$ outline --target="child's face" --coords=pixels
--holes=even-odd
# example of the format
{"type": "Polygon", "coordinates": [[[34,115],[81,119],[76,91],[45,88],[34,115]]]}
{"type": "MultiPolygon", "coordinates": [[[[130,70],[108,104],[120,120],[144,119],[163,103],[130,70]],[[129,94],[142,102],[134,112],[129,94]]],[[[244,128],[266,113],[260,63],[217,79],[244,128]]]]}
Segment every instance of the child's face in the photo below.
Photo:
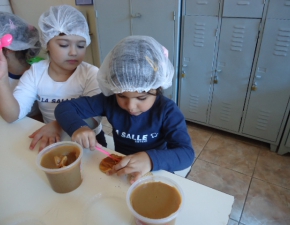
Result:
{"type": "MultiPolygon", "coordinates": [[[[144,93],[132,92],[124,92],[122,93],[116,94],[117,101],[119,106],[123,109],[125,110],[132,115],[137,116],[150,109],[154,103],[157,96],[149,94],[145,92],[144,93]]],[[[150,93],[155,94],[157,90],[151,90],[150,93]]]]}
{"type": "Polygon", "coordinates": [[[83,60],[85,56],[86,50],[86,42],[84,38],[80,36],[74,35],[65,35],[61,36],[57,36],[51,39],[48,44],[47,46],[47,50],[49,51],[51,66],[58,67],[64,70],[68,70],[70,71],[75,69],[83,60]]]}

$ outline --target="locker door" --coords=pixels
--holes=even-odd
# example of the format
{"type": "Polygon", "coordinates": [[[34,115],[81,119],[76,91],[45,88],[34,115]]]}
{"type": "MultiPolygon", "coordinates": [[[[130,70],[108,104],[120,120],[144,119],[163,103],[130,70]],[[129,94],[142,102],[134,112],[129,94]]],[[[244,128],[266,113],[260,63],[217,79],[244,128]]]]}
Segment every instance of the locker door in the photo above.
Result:
{"type": "Polygon", "coordinates": [[[218,54],[216,74],[215,76],[216,84],[214,84],[213,96],[211,108],[209,124],[232,131],[238,132],[241,120],[250,74],[257,40],[260,21],[259,19],[227,18],[223,18],[222,21],[221,33],[218,54]]]}
{"type": "Polygon", "coordinates": [[[268,141],[277,141],[277,136],[281,128],[281,124],[284,117],[286,108],[289,101],[290,93],[290,24],[290,20],[283,20],[267,19],[265,26],[261,47],[256,70],[254,83],[256,84],[256,91],[252,90],[251,92],[243,129],[243,133],[264,139],[268,141]]]}
{"type": "Polygon", "coordinates": [[[269,3],[267,15],[267,18],[284,19],[290,19],[290,0],[271,0],[269,3]]]}
{"type": "Polygon", "coordinates": [[[264,0],[224,0],[223,15],[223,17],[238,17],[257,18],[262,18],[262,16],[264,5],[264,0]]]}
{"type": "Polygon", "coordinates": [[[220,0],[186,0],[186,15],[201,15],[214,16],[218,16],[220,0]]]}
{"type": "MultiPolygon", "coordinates": [[[[131,21],[132,25],[132,35],[145,35],[150,36],[154,38],[165,47],[169,50],[169,58],[175,67],[176,66],[175,49],[176,43],[175,36],[178,31],[175,28],[175,23],[178,22],[178,16],[177,18],[179,7],[178,0],[145,0],[131,0],[132,13],[131,21]]],[[[173,98],[173,91],[174,83],[173,86],[165,90],[164,91],[164,95],[170,98],[173,98]]]]}
{"type": "Polygon", "coordinates": [[[97,28],[98,38],[100,53],[100,58],[101,64],[110,50],[122,39],[130,35],[131,34],[130,29],[130,13],[129,0],[94,0],[94,6],[97,13],[97,28]]]}
{"type": "Polygon", "coordinates": [[[207,113],[209,105],[211,78],[213,74],[213,66],[214,54],[216,39],[216,32],[218,25],[218,17],[200,16],[185,16],[184,27],[183,43],[182,67],[185,77],[181,78],[179,103],[181,110],[186,118],[204,123],[206,123],[207,113]]]}

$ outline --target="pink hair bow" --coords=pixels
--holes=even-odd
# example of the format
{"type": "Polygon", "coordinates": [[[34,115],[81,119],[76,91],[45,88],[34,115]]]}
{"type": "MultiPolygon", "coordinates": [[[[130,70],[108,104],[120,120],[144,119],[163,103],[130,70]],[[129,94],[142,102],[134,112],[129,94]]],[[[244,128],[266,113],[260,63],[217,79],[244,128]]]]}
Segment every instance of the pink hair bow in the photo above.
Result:
{"type": "Polygon", "coordinates": [[[12,35],[10,34],[5,34],[0,40],[0,49],[2,49],[2,47],[6,47],[10,45],[12,43],[13,39],[12,35]]]}

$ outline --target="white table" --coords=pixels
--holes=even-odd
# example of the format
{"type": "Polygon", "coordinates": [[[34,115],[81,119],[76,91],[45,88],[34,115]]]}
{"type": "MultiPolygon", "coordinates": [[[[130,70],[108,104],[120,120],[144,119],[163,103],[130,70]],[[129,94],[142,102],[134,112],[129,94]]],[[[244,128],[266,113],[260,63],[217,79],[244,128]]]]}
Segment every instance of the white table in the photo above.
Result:
{"type": "MultiPolygon", "coordinates": [[[[129,187],[127,177],[108,176],[99,171],[99,163],[106,156],[97,151],[92,152],[87,149],[84,150],[84,155],[82,161],[82,171],[83,181],[80,187],[70,193],[64,194],[55,193],[51,188],[44,173],[37,168],[35,162],[38,148],[33,151],[29,150],[30,139],[28,136],[44,124],[26,117],[9,125],[0,116],[0,225],[24,224],[35,225],[81,225],[96,219],[94,216],[102,220],[101,216],[108,216],[109,221],[119,221],[110,223],[118,225],[127,224],[132,224],[133,218],[127,209],[125,201],[126,192],[129,187]],[[111,208],[111,203],[118,203],[111,208]]],[[[228,221],[234,199],[234,197],[178,176],[164,171],[153,172],[154,175],[160,175],[168,177],[176,181],[183,189],[185,196],[185,204],[183,209],[176,222],[177,225],[226,225],[228,221]]],[[[104,222],[99,221],[95,224],[105,225],[104,222]]]]}

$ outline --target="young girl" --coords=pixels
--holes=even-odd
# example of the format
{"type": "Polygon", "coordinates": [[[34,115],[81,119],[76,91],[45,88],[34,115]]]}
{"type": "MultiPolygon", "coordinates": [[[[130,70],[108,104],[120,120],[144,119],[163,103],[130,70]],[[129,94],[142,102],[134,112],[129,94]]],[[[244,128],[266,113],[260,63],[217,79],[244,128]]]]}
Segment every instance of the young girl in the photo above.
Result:
{"type": "MultiPolygon", "coordinates": [[[[12,44],[2,49],[7,60],[8,72],[10,88],[12,92],[17,85],[21,76],[22,76],[24,72],[30,68],[30,64],[27,61],[36,56],[37,56],[40,51],[41,47],[39,40],[39,35],[38,31],[34,26],[30,25],[25,21],[19,17],[11,13],[5,12],[0,12],[0,35],[1,39],[5,34],[10,34],[13,36],[13,40],[12,44]]],[[[28,116],[35,118],[41,114],[39,110],[36,102],[35,102],[28,116]]]]}
{"type": "MultiPolygon", "coordinates": [[[[55,120],[54,113],[54,109],[58,103],[83,96],[91,96],[101,92],[96,78],[98,68],[83,61],[86,52],[86,48],[90,43],[89,29],[86,20],[82,14],[72,6],[64,5],[50,7],[48,11],[43,13],[39,19],[39,24],[41,37],[40,40],[43,48],[47,49],[49,60],[44,60],[34,64],[23,75],[13,93],[5,88],[5,84],[8,80],[4,73],[0,73],[0,96],[1,101],[0,108],[0,115],[8,122],[12,122],[18,119],[25,117],[30,110],[35,100],[37,99],[44,121],[48,124],[30,136],[34,139],[31,144],[32,149],[38,141],[41,140],[40,150],[47,145],[59,141],[61,133],[61,129],[55,120]]],[[[104,132],[101,130],[100,117],[97,117],[90,121],[92,127],[96,127],[95,130],[99,143],[106,146],[104,132]]]]}
{"type": "Polygon", "coordinates": [[[192,165],[194,158],[194,152],[183,115],[174,102],[161,94],[162,90],[171,86],[174,69],[168,58],[167,50],[154,39],[146,36],[129,36],[118,43],[105,59],[98,73],[98,79],[102,94],[96,95],[92,97],[85,97],[61,103],[56,107],[55,114],[57,120],[66,132],[71,136],[73,140],[92,150],[96,144],[93,133],[82,119],[91,116],[107,116],[108,120],[112,125],[115,145],[115,150],[128,156],[124,157],[109,174],[117,173],[118,175],[129,174],[133,175],[132,183],[147,172],[163,169],[172,172],[186,168],[192,165]]]}

